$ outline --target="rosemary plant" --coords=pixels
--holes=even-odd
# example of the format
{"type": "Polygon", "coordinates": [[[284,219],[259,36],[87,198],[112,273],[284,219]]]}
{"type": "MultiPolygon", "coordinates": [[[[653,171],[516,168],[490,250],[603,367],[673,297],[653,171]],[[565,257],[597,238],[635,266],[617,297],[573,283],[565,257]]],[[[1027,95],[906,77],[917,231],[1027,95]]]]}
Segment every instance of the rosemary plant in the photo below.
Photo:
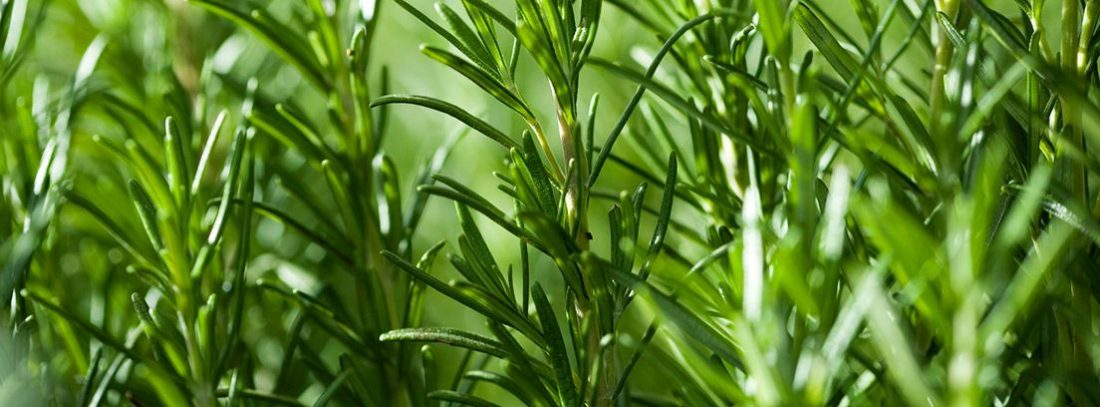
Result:
{"type": "Polygon", "coordinates": [[[0,405],[364,405],[368,406],[883,405],[1100,405],[1100,152],[1099,0],[447,0],[431,5],[419,0],[307,0],[299,2],[204,0],[106,0],[93,2],[2,0],[0,15],[0,405]],[[423,40],[419,55],[407,44],[423,40]]]}

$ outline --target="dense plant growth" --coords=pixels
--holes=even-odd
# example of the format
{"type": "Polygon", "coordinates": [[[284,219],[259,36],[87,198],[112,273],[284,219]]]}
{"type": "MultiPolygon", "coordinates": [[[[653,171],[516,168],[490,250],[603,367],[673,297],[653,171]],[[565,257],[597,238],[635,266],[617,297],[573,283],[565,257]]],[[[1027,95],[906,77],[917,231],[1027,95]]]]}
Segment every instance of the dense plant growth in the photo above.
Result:
{"type": "Polygon", "coordinates": [[[452,0],[432,5],[410,0],[265,2],[214,0],[4,0],[0,9],[0,240],[0,405],[561,405],[1100,405],[1100,76],[1098,72],[1100,0],[983,0],[452,0]]]}

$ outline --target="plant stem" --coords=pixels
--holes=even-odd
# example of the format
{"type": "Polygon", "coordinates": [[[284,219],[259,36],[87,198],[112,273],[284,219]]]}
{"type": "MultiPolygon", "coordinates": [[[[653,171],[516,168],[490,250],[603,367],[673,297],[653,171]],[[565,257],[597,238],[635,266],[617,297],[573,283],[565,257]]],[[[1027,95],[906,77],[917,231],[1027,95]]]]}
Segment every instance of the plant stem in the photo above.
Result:
{"type": "MultiPolygon", "coordinates": [[[[1079,30],[1081,22],[1081,12],[1078,0],[1063,0],[1061,17],[1062,21],[1061,58],[1061,66],[1064,72],[1076,80],[1080,77],[1078,63],[1079,42],[1083,34],[1079,30]]],[[[1075,103],[1063,98],[1061,105],[1063,129],[1067,132],[1067,142],[1079,147],[1084,147],[1083,135],[1080,130],[1081,117],[1075,103]]],[[[1074,197],[1081,199],[1082,203],[1087,203],[1088,199],[1084,165],[1075,161],[1072,163],[1066,162],[1071,167],[1069,176],[1070,190],[1074,197]]],[[[1064,148],[1059,148],[1059,155],[1063,155],[1064,148]]]]}
{"type": "MultiPolygon", "coordinates": [[[[945,76],[954,50],[954,46],[949,39],[947,31],[933,23],[933,32],[935,47],[935,53],[929,101],[929,121],[934,134],[938,134],[942,136],[936,140],[942,144],[938,147],[944,148],[947,144],[943,138],[948,136],[942,131],[943,111],[945,102],[945,76]]],[[[959,0],[936,0],[937,11],[945,14],[949,21],[954,21],[958,13],[959,5],[959,0]]]]}

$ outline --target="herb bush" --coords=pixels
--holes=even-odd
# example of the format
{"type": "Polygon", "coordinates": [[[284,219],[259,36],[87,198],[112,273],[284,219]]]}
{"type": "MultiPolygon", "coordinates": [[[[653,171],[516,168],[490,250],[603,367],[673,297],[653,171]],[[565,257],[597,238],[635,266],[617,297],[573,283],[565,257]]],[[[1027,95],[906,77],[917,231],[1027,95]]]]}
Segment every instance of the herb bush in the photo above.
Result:
{"type": "Polygon", "coordinates": [[[314,0],[278,2],[211,0],[3,0],[0,16],[0,173],[3,177],[0,225],[0,405],[364,405],[368,406],[615,405],[1100,405],[1100,152],[1100,79],[1097,0],[449,0],[434,6],[413,0],[314,0]]]}

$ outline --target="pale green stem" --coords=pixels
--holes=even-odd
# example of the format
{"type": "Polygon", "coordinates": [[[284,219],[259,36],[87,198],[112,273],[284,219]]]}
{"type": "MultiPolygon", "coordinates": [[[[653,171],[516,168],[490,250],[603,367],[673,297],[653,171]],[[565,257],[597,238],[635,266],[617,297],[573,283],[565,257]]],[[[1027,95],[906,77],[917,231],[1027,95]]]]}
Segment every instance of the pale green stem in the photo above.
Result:
{"type": "MultiPolygon", "coordinates": [[[[1061,65],[1064,72],[1073,76],[1075,80],[1080,76],[1076,74],[1079,70],[1077,62],[1079,53],[1080,37],[1081,12],[1078,0],[1063,0],[1062,15],[1061,65]]],[[[1063,119],[1063,128],[1067,130],[1068,142],[1074,144],[1079,147],[1083,146],[1083,136],[1079,128],[1080,114],[1074,103],[1063,99],[1061,106],[1063,119]]],[[[1070,175],[1070,189],[1075,197],[1079,197],[1083,202],[1087,202],[1084,165],[1073,163],[1070,175]]],[[[1062,155],[1062,147],[1057,150],[1062,155]]]]}
{"type": "MultiPolygon", "coordinates": [[[[945,76],[953,54],[954,48],[945,31],[937,25],[933,24],[934,41],[936,46],[929,103],[929,119],[931,127],[936,134],[941,133],[940,126],[943,106],[945,102],[945,76]]],[[[937,11],[944,13],[950,20],[954,20],[958,14],[959,4],[958,0],[936,0],[937,11]]]]}

